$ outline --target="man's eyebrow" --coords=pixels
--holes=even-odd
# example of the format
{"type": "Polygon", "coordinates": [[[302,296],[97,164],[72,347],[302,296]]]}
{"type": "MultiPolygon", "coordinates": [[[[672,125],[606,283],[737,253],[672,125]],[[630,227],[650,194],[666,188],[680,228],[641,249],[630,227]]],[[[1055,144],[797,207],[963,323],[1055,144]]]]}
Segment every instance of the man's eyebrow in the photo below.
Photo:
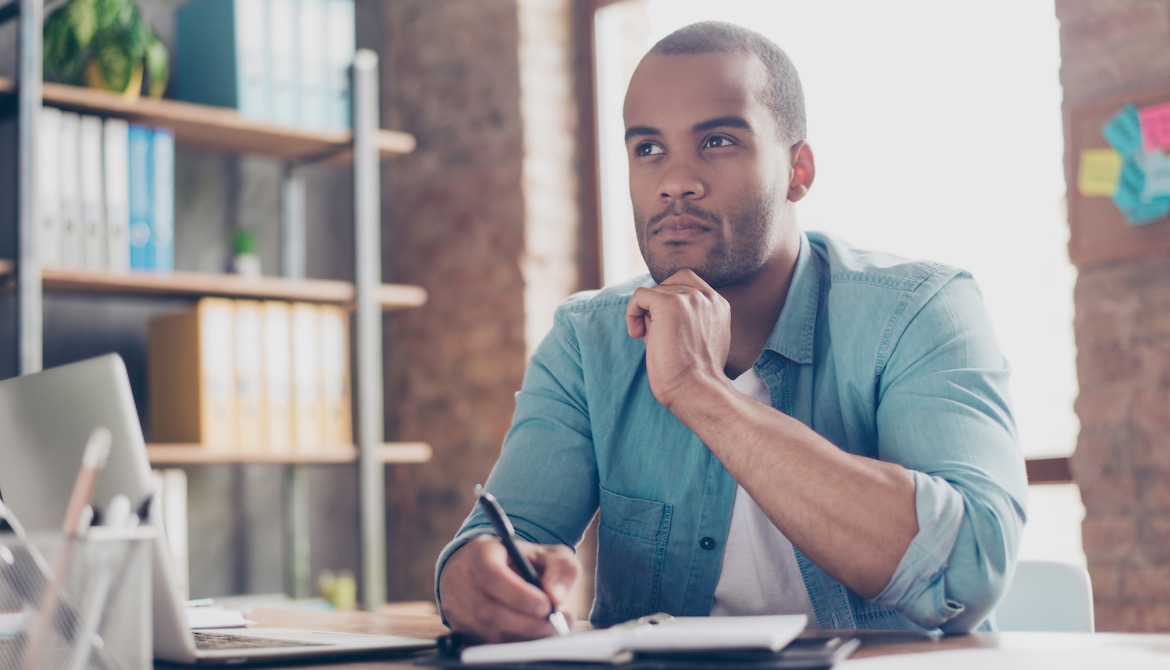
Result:
{"type": "MultiPolygon", "coordinates": [[[[700,133],[719,128],[734,128],[752,131],[752,127],[743,117],[736,115],[726,115],[697,123],[692,128],[692,133],[700,133]]],[[[627,143],[634,138],[652,136],[659,136],[663,133],[657,128],[646,126],[630,126],[625,133],[625,139],[627,143]]]]}
{"type": "Polygon", "coordinates": [[[743,117],[736,115],[726,115],[697,123],[692,128],[693,133],[699,133],[719,128],[736,128],[751,131],[752,127],[743,117]]]}
{"type": "Polygon", "coordinates": [[[625,133],[625,143],[636,137],[653,136],[657,136],[661,135],[661,131],[656,128],[645,126],[630,126],[625,133]]]}

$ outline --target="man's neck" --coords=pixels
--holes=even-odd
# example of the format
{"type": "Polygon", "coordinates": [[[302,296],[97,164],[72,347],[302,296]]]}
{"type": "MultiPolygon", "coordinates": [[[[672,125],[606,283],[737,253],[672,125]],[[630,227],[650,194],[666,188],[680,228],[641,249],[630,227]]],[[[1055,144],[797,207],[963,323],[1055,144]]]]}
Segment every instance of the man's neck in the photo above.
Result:
{"type": "Polygon", "coordinates": [[[793,277],[799,245],[792,248],[786,248],[767,264],[756,277],[746,284],[720,289],[719,293],[729,302],[731,309],[731,344],[725,372],[730,378],[734,379],[751,367],[759,357],[779,318],[793,277]]]}

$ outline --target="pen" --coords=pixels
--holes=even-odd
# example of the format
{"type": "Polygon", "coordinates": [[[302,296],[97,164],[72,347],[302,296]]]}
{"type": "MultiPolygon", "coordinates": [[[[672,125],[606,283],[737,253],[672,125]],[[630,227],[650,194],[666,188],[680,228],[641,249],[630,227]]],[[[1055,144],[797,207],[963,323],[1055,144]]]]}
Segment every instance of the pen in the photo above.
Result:
{"type": "Polygon", "coordinates": [[[74,484],[66,509],[63,527],[66,540],[58,553],[51,578],[42,597],[39,624],[35,626],[29,639],[23,670],[38,670],[41,666],[40,659],[48,640],[49,632],[57,623],[62,586],[67,579],[72,562],[74,543],[82,540],[93,518],[93,510],[90,505],[100,472],[108,458],[113,437],[107,428],[98,425],[89,435],[83,453],[82,463],[74,484]]]}
{"type": "Polygon", "coordinates": [[[86,443],[81,467],[76,478],[66,510],[63,530],[68,535],[73,535],[79,532],[86,508],[90,503],[101,470],[104,466],[109,454],[112,437],[109,430],[102,426],[94,429],[86,443]]]}
{"type": "MultiPolygon", "coordinates": [[[[480,506],[499,536],[515,568],[528,583],[544,591],[541,581],[532,565],[517,547],[514,528],[498,501],[480,485],[476,484],[474,491],[480,506]]],[[[563,613],[558,611],[550,596],[550,609],[548,620],[559,635],[567,635],[570,631],[563,613]]]]}

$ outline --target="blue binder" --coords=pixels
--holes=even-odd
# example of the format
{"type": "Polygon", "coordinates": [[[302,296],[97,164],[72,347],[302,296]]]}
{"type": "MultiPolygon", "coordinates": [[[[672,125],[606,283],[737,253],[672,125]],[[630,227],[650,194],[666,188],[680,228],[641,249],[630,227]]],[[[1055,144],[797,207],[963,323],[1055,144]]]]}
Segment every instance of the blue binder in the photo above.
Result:
{"type": "Polygon", "coordinates": [[[151,220],[152,216],[153,187],[152,150],[153,129],[137,124],[130,124],[128,139],[129,159],[130,269],[135,270],[155,270],[155,254],[151,220]]]}

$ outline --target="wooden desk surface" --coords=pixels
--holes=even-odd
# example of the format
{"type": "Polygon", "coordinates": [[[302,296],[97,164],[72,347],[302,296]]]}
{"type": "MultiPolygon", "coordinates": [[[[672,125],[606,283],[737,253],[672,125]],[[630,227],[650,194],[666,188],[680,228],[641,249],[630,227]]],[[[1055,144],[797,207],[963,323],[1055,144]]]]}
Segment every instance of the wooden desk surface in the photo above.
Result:
{"type": "MultiPolygon", "coordinates": [[[[938,640],[920,640],[906,641],[905,636],[897,633],[884,639],[879,635],[857,651],[851,658],[856,659],[885,656],[893,654],[916,654],[925,652],[968,649],[995,649],[1024,653],[1049,652],[1065,654],[1083,652],[1097,657],[1115,650],[1119,653],[1141,651],[1166,655],[1166,668],[1170,668],[1170,634],[1072,633],[1009,633],[982,633],[944,637],[938,640]]],[[[436,615],[356,612],[322,612],[267,609],[254,611],[251,616],[262,626],[301,628],[372,634],[389,634],[413,637],[432,638],[446,632],[436,615]]],[[[289,666],[300,670],[319,669],[370,670],[392,668],[421,668],[410,659],[384,659],[384,660],[289,666]]]]}

